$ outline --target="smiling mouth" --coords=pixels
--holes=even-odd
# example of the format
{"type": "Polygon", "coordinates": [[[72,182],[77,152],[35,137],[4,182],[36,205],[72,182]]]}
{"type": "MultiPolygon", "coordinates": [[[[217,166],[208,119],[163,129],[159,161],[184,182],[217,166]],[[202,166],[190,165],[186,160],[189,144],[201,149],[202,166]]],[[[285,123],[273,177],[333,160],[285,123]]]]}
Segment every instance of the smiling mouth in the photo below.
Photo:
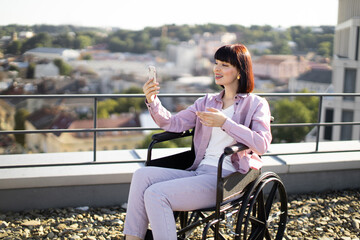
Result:
{"type": "Polygon", "coordinates": [[[222,75],[215,75],[215,79],[217,79],[217,80],[223,77],[222,75]]]}

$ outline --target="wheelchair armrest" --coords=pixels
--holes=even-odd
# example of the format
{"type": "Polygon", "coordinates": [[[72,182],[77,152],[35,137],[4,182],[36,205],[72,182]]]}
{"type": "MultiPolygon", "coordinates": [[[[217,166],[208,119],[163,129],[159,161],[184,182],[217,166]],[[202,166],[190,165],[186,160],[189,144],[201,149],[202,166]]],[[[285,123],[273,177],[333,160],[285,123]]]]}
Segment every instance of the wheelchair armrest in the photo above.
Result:
{"type": "Polygon", "coordinates": [[[170,156],[158,159],[152,162],[152,152],[153,146],[157,143],[180,138],[194,135],[194,129],[190,130],[178,133],[172,132],[163,132],[152,135],[152,142],[148,145],[147,158],[145,165],[148,166],[157,166],[174,168],[179,169],[185,169],[191,166],[195,157],[194,149],[192,145],[191,150],[177,154],[172,158],[170,156]],[[189,159],[189,162],[183,159],[189,159]]]}
{"type": "Polygon", "coordinates": [[[189,130],[186,131],[178,133],[172,132],[165,132],[159,133],[152,135],[152,140],[157,142],[161,142],[175,139],[189,136],[193,135],[193,132],[189,130]]]}
{"type": "Polygon", "coordinates": [[[245,145],[240,143],[236,143],[236,144],[229,146],[224,149],[224,154],[228,156],[229,155],[242,151],[247,149],[249,148],[245,145]]]}

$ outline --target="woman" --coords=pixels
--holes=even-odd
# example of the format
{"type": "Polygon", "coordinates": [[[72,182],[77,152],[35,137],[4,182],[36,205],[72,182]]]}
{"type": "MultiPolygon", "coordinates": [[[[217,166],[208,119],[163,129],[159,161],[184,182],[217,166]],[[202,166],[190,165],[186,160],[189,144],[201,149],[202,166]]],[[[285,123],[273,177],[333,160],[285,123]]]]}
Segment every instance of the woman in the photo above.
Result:
{"type": "Polygon", "coordinates": [[[175,222],[172,211],[189,211],[214,206],[216,197],[217,162],[225,147],[236,142],[243,143],[249,147],[249,151],[239,153],[225,159],[223,166],[223,175],[225,176],[237,171],[245,174],[251,168],[259,169],[263,164],[257,156],[265,153],[272,139],[270,129],[270,113],[269,106],[266,100],[251,93],[254,87],[254,79],[252,69],[251,57],[246,47],[241,44],[225,45],[218,49],[214,56],[215,62],[213,69],[216,84],[221,86],[225,89],[217,94],[209,94],[195,101],[195,103],[186,109],[174,115],[167,111],[156,96],[159,92],[159,83],[154,83],[151,79],[144,84],[143,90],[146,96],[146,103],[153,120],[164,130],[174,132],[181,132],[195,127],[194,144],[196,158],[192,166],[186,170],[179,170],[156,167],[147,167],[139,169],[134,173],[129,194],[128,206],[124,231],[127,240],[143,239],[149,223],[155,240],[168,240],[177,239],[175,222]]]}

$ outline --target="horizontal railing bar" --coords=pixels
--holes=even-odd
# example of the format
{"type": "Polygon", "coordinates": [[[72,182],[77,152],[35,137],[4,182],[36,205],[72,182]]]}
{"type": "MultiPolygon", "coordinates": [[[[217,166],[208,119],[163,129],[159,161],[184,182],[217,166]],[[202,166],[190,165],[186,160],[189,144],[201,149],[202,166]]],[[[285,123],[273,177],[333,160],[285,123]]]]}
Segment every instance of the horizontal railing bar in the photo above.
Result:
{"type": "MultiPolygon", "coordinates": [[[[137,94],[60,94],[38,95],[0,95],[0,99],[48,99],[52,98],[61,99],[75,98],[92,99],[96,101],[108,98],[145,98],[145,94],[137,94]]],[[[21,134],[54,133],[67,133],[88,132],[95,133],[100,132],[129,131],[148,131],[161,130],[161,128],[132,127],[116,128],[96,128],[96,122],[97,116],[95,115],[95,123],[93,128],[77,129],[52,129],[22,130],[0,131],[0,134],[21,134]]],[[[264,97],[318,97],[321,99],[324,97],[360,97],[360,93],[255,93],[256,95],[264,97]]],[[[135,163],[141,163],[145,160],[118,161],[114,162],[96,162],[94,157],[94,161],[73,163],[63,163],[26,165],[0,166],[0,168],[17,168],[36,167],[59,166],[84,165],[101,164],[112,164],[135,163]]],[[[360,125],[360,122],[321,122],[320,118],[317,123],[274,123],[270,125],[273,127],[312,127],[344,125],[360,125]]],[[[326,151],[317,151],[280,153],[267,153],[263,156],[293,155],[302,154],[346,152],[359,152],[360,150],[326,151]]],[[[207,94],[205,93],[162,93],[157,95],[160,97],[201,97],[207,94]]],[[[96,149],[94,146],[94,156],[96,156],[96,149]]],[[[348,101],[351,103],[355,103],[355,101],[348,101]]],[[[96,138],[93,143],[96,144],[96,138]]]]}
{"type": "MultiPolygon", "coordinates": [[[[145,97],[145,94],[57,94],[59,95],[53,94],[49,94],[47,95],[0,95],[0,98],[116,98],[120,97],[131,98],[137,97],[135,98],[145,97]]],[[[352,96],[357,97],[355,96],[360,96],[360,93],[255,93],[256,95],[263,96],[270,96],[268,97],[275,96],[316,96],[333,97],[352,96]]],[[[171,93],[167,94],[163,93],[157,95],[160,97],[200,97],[206,95],[206,93],[177,93],[175,94],[171,93]]]]}
{"type": "MultiPolygon", "coordinates": [[[[319,151],[314,151],[298,152],[294,152],[276,153],[271,153],[271,152],[263,154],[262,156],[272,156],[289,155],[296,155],[311,154],[315,154],[324,153],[322,154],[329,153],[335,153],[342,152],[340,153],[351,152],[360,152],[360,149],[355,149],[353,150],[337,150],[319,151]]],[[[315,145],[315,142],[314,143],[315,145]]]]}
{"type": "Polygon", "coordinates": [[[317,126],[329,126],[346,125],[360,125],[360,122],[327,122],[325,123],[293,123],[275,124],[271,124],[271,127],[296,127],[317,126]]]}
{"type": "Polygon", "coordinates": [[[45,133],[60,133],[65,132],[69,133],[78,132],[99,132],[120,131],[148,131],[161,130],[161,128],[156,128],[136,127],[130,127],[126,128],[97,128],[77,129],[52,129],[32,130],[26,130],[6,131],[0,131],[0,134],[26,134],[45,133]]]}
{"type": "MultiPolygon", "coordinates": [[[[122,128],[97,128],[75,129],[51,129],[29,130],[17,130],[9,131],[11,130],[0,131],[0,134],[26,134],[47,133],[59,133],[66,132],[64,133],[83,132],[96,132],[129,131],[149,131],[161,130],[163,129],[159,128],[135,127],[126,127],[122,128]]],[[[332,122],[330,123],[299,123],[287,124],[289,123],[283,124],[271,124],[272,127],[302,127],[313,126],[311,127],[318,126],[325,126],[348,125],[360,125],[360,122],[332,122]]]]}
{"type": "MultiPolygon", "coordinates": [[[[52,95],[48,94],[50,95],[0,95],[0,98],[101,98],[132,98],[145,98],[145,94],[66,94],[52,95]]],[[[159,97],[200,97],[206,95],[206,93],[180,93],[176,94],[158,94],[159,97]]]]}
{"type": "Polygon", "coordinates": [[[65,166],[93,165],[97,165],[104,164],[104,165],[109,164],[117,164],[136,163],[143,163],[146,161],[144,160],[135,160],[121,161],[103,162],[98,162],[90,160],[88,162],[72,163],[61,163],[47,164],[43,164],[25,165],[16,165],[0,166],[0,169],[17,168],[42,167],[46,167],[65,166]]]}
{"type": "Polygon", "coordinates": [[[311,96],[315,96],[320,97],[320,96],[329,97],[335,97],[348,96],[352,96],[357,97],[355,96],[360,96],[360,93],[256,93],[256,95],[263,96],[297,96],[307,96],[307,97],[311,96]]]}
{"type": "MultiPolygon", "coordinates": [[[[117,161],[113,161],[96,162],[92,161],[77,163],[63,163],[45,164],[23,165],[14,165],[0,166],[0,169],[17,168],[41,167],[45,167],[64,166],[71,166],[88,165],[92,165],[96,164],[97,165],[116,164],[137,163],[145,163],[146,160],[142,160],[137,160],[117,161]]],[[[360,149],[356,149],[352,150],[344,150],[322,151],[300,152],[277,153],[266,153],[261,156],[271,156],[290,155],[303,155],[308,154],[331,153],[335,153],[356,152],[360,152],[360,149]]]]}

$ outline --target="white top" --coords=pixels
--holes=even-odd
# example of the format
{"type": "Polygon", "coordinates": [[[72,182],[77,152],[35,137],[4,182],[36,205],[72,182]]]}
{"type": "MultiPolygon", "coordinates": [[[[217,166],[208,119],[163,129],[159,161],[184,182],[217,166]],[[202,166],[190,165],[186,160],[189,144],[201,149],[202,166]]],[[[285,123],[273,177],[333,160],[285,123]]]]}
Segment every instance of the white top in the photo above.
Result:
{"type": "MultiPolygon", "coordinates": [[[[219,159],[224,150],[224,148],[231,145],[235,143],[235,140],[219,127],[213,127],[212,130],[211,136],[204,158],[201,162],[200,165],[206,164],[207,165],[216,166],[217,168],[219,159]]],[[[230,156],[226,156],[223,163],[223,169],[225,169],[229,171],[235,172],[236,170],[232,164],[231,161],[230,156]]],[[[222,110],[222,111],[227,117],[232,118],[232,117],[234,113],[234,105],[231,105],[231,106],[227,108],[222,110]]]]}

